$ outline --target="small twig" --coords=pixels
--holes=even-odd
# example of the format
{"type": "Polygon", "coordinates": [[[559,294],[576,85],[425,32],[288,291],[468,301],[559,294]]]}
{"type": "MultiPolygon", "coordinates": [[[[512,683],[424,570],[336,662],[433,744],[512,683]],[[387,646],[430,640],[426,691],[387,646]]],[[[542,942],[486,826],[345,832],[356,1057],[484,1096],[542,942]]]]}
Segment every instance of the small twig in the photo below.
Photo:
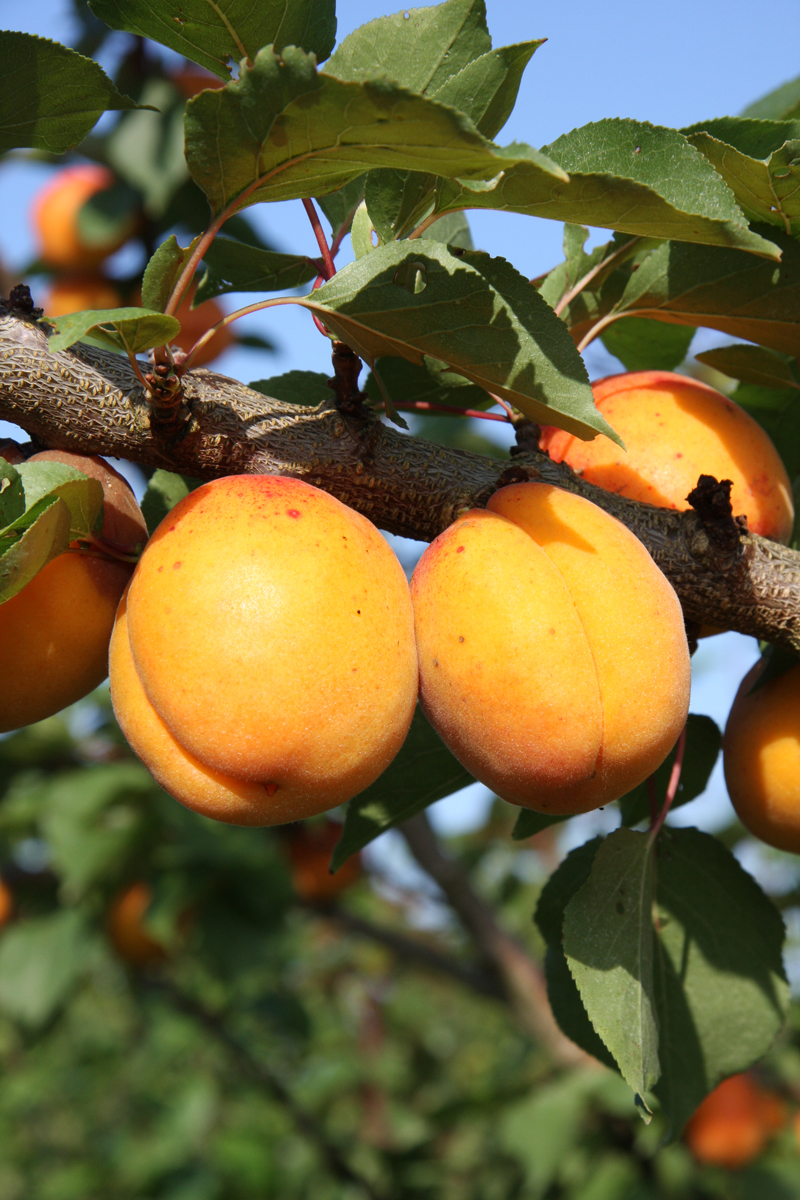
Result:
{"type": "Polygon", "coordinates": [[[680,780],[686,741],[687,729],[685,725],[676,744],[675,759],[672,768],[663,805],[661,811],[652,825],[649,837],[648,848],[652,846],[669,812],[676,795],[680,780]]]}
{"type": "Polygon", "coordinates": [[[578,352],[582,353],[585,348],[602,332],[602,330],[615,321],[626,315],[625,313],[609,313],[604,317],[597,321],[577,345],[578,352]]]}
{"type": "Polygon", "coordinates": [[[507,424],[509,418],[495,414],[487,413],[481,410],[463,409],[456,406],[440,404],[435,404],[425,401],[404,401],[396,403],[396,408],[413,411],[414,410],[440,412],[487,420],[498,421],[507,424]]]}
{"type": "Polygon", "coordinates": [[[326,238],[316,209],[312,199],[303,199],[303,204],[312,226],[320,249],[324,266],[324,274],[327,281],[337,274],[331,251],[326,238]]]}
{"type": "Polygon", "coordinates": [[[420,237],[442,214],[436,211],[434,211],[417,226],[408,236],[408,240],[412,240],[420,237]]]}
{"type": "Polygon", "coordinates": [[[515,414],[513,410],[513,407],[500,397],[493,393],[489,393],[497,405],[503,408],[507,416],[507,420],[513,424],[515,421],[515,414]]]}
{"type": "Polygon", "coordinates": [[[299,302],[297,297],[279,297],[253,303],[229,314],[206,331],[192,347],[180,365],[180,373],[185,373],[190,367],[194,359],[199,352],[214,336],[221,329],[241,317],[266,308],[299,302]]]}
{"type": "Polygon", "coordinates": [[[640,240],[640,236],[637,235],[621,246],[606,258],[598,263],[569,290],[564,294],[555,307],[555,313],[558,317],[573,299],[580,294],[597,275],[625,253],[630,247],[640,240]]]}

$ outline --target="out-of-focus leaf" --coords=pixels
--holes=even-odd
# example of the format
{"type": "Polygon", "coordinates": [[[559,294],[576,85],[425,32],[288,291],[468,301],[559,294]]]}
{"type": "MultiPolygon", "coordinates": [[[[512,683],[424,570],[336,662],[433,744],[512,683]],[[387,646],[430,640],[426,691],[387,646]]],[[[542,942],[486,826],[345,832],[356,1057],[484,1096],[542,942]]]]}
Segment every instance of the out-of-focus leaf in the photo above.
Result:
{"type": "Polygon", "coordinates": [[[800,473],[800,399],[796,388],[755,385],[741,382],[730,397],[751,415],[768,433],[780,455],[791,480],[800,473]]]}
{"type": "Polygon", "coordinates": [[[195,297],[195,304],[216,296],[232,292],[258,292],[279,291],[297,287],[315,278],[318,272],[305,256],[285,254],[267,250],[261,250],[226,237],[217,237],[204,255],[205,271],[200,280],[195,297]]]}
{"type": "Polygon", "coordinates": [[[87,335],[119,350],[125,350],[135,354],[171,342],[180,331],[180,322],[175,318],[156,311],[133,307],[126,307],[104,310],[90,310],[46,319],[57,330],[49,339],[48,348],[53,353],[67,348],[87,335]]]}
{"type": "Polygon", "coordinates": [[[761,387],[780,389],[791,388],[800,389],[797,370],[797,360],[759,346],[743,344],[734,344],[703,352],[695,356],[697,360],[739,381],[761,387]]]}
{"type": "MultiPolygon", "coordinates": [[[[721,733],[715,722],[707,715],[689,714],[687,722],[687,735],[680,781],[672,807],[676,808],[693,800],[704,792],[718,757],[721,746],[721,733]]],[[[619,800],[623,824],[630,826],[635,825],[649,817],[648,783],[644,782],[619,800]]],[[[655,791],[659,809],[666,795],[667,787],[675,756],[673,750],[655,772],[655,791]]]]}
{"type": "Polygon", "coordinates": [[[58,154],[68,151],[87,135],[104,111],[136,108],[134,101],[121,94],[97,63],[56,42],[25,33],[0,31],[0,152],[16,148],[28,147],[58,154]]]}
{"type": "Polygon", "coordinates": [[[693,326],[672,325],[646,318],[630,318],[609,325],[600,337],[608,351],[620,360],[628,371],[659,370],[672,371],[683,362],[687,355],[696,330],[693,326]]]}
{"type": "Polygon", "coordinates": [[[109,133],[102,146],[104,158],[122,180],[136,191],[146,214],[161,225],[169,206],[190,178],[184,154],[183,120],[186,100],[179,89],[168,81],[160,78],[147,79],[141,93],[141,100],[158,111],[139,111],[126,114],[109,133]]]}
{"type": "Polygon", "coordinates": [[[791,119],[800,117],[800,77],[799,77],[780,86],[747,107],[742,113],[742,117],[764,120],[774,120],[791,119]]]}
{"type": "Polygon", "coordinates": [[[157,469],[150,478],[140,506],[145,519],[149,533],[152,534],[170,510],[182,499],[198,486],[201,481],[161,469],[157,469]]]}
{"type": "Polygon", "coordinates": [[[0,1009],[8,1016],[33,1029],[47,1022],[68,997],[87,967],[91,946],[84,918],[76,909],[64,909],[49,915],[25,920],[6,930],[0,939],[0,1009]]]}
{"type": "Polygon", "coordinates": [[[328,376],[323,373],[299,370],[294,370],[269,379],[250,382],[249,387],[278,401],[306,406],[316,406],[331,399],[333,394],[328,384],[328,376]]]}
{"type": "Polygon", "coordinates": [[[568,815],[556,815],[541,813],[526,809],[520,809],[518,817],[512,830],[512,839],[516,841],[524,840],[537,834],[548,827],[570,819],[568,815]]]}

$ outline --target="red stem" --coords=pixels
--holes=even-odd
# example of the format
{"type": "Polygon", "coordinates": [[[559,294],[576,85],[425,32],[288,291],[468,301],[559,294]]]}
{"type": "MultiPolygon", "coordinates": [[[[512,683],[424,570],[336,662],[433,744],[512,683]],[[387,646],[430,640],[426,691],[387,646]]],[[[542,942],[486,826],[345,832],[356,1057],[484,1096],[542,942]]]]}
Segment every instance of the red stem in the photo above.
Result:
{"type": "Polygon", "coordinates": [[[462,408],[448,405],[434,404],[424,401],[408,401],[395,403],[397,408],[424,410],[436,412],[453,413],[468,417],[473,417],[508,423],[508,417],[476,410],[462,408]]]}
{"type": "Polygon", "coordinates": [[[303,199],[303,203],[316,237],[323,258],[325,280],[330,279],[336,274],[335,264],[316,209],[311,199],[303,199]]]}
{"type": "Polygon", "coordinates": [[[656,821],[651,827],[649,845],[653,844],[669,812],[676,795],[680,780],[685,749],[687,730],[685,725],[677,741],[675,757],[668,784],[664,803],[656,821]]]}

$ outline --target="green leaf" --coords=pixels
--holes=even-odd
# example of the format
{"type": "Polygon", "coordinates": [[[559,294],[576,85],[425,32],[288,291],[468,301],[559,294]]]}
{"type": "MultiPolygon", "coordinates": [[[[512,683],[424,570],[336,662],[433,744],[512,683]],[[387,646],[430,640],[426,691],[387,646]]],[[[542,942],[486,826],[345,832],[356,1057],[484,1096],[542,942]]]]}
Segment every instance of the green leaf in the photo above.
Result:
{"type": "Polygon", "coordinates": [[[385,831],[403,822],[435,801],[449,795],[474,782],[473,776],[449,752],[418,707],[405,742],[398,755],[376,782],[349,802],[341,837],[334,850],[331,862],[331,871],[338,870],[347,859],[385,831]]]}
{"type": "Polygon", "coordinates": [[[150,478],[141,503],[141,509],[147,525],[148,533],[152,534],[170,510],[183,498],[200,485],[202,481],[161,469],[157,469],[150,478]]]}
{"type": "Polygon", "coordinates": [[[798,360],[758,346],[742,344],[733,344],[697,354],[695,359],[734,379],[760,387],[777,389],[800,388],[796,372],[792,367],[798,360]]]}
{"type": "Polygon", "coordinates": [[[205,300],[231,292],[270,292],[295,288],[315,278],[319,271],[305,256],[286,254],[255,248],[227,237],[217,237],[204,255],[205,271],[200,280],[194,302],[195,306],[205,300]]]}
{"type": "Polygon", "coordinates": [[[448,246],[468,250],[475,250],[468,221],[466,214],[462,212],[453,212],[440,217],[429,226],[421,233],[420,238],[439,242],[448,246]]]}
{"type": "Polygon", "coordinates": [[[594,860],[603,842],[600,837],[595,837],[570,852],[550,877],[541,892],[534,915],[535,923],[548,946],[561,947],[563,938],[563,925],[565,909],[573,897],[588,881],[594,860]]]}
{"type": "Polygon", "coordinates": [[[779,389],[772,384],[768,387],[747,383],[740,383],[730,398],[747,411],[767,432],[781,456],[790,478],[800,475],[800,407],[796,387],[779,389]]]}
{"type": "Polygon", "coordinates": [[[440,87],[427,93],[440,102],[450,105],[467,115],[485,137],[494,138],[507,121],[515,105],[523,73],[532,56],[545,39],[538,39],[489,51],[467,64],[440,87]]]}
{"type": "Polygon", "coordinates": [[[0,31],[0,153],[15,148],[28,147],[57,154],[67,152],[85,137],[105,111],[136,108],[134,101],[121,94],[97,63],[56,42],[24,33],[0,31]]]}
{"type": "Polygon", "coordinates": [[[379,356],[404,357],[421,365],[426,355],[444,363],[479,386],[499,395],[540,423],[555,423],[585,439],[600,431],[617,441],[616,435],[595,408],[585,368],[567,329],[524,278],[502,259],[494,259],[482,252],[464,252],[457,256],[435,242],[391,242],[340,271],[332,280],[298,302],[316,312],[324,324],[368,361],[379,356]]]}
{"type": "Polygon", "coordinates": [[[607,350],[622,362],[628,371],[658,370],[672,371],[683,362],[687,355],[696,330],[691,326],[672,325],[650,319],[633,317],[609,325],[600,337],[607,350]]]}
{"type": "MultiPolygon", "coordinates": [[[[591,1096],[596,1087],[597,1072],[577,1071],[562,1074],[560,1078],[540,1083],[528,1096],[492,1115],[492,1125],[505,1151],[515,1157],[523,1166],[526,1188],[520,1195],[540,1197],[561,1193],[558,1183],[563,1176],[565,1163],[585,1152],[583,1143],[584,1129],[591,1096]]],[[[594,1200],[594,1192],[590,1196],[582,1189],[588,1200],[594,1200]]],[[[617,1197],[631,1195],[627,1192],[617,1192],[617,1197]]]]}
{"type": "Polygon", "coordinates": [[[105,310],[89,310],[46,319],[58,331],[49,338],[48,348],[52,354],[66,348],[88,335],[118,350],[124,350],[135,354],[171,342],[180,331],[180,322],[175,318],[156,311],[135,307],[124,307],[105,310]]]}
{"type": "Polygon", "coordinates": [[[417,93],[437,89],[477,58],[491,50],[484,0],[447,0],[440,5],[406,10],[379,18],[359,27],[343,41],[327,64],[325,71],[343,80],[354,81],[386,77],[417,93]]]}
{"type": "Polygon", "coordinates": [[[46,916],[32,918],[19,922],[4,932],[0,941],[0,1009],[9,1017],[35,1029],[45,1024],[68,998],[87,966],[91,947],[83,915],[74,909],[62,909],[46,916]]]}
{"type": "Polygon", "coordinates": [[[800,77],[799,77],[780,86],[746,108],[742,113],[742,117],[766,120],[776,120],[800,117],[800,77]]]}
{"type": "Polygon", "coordinates": [[[4,531],[0,547],[6,546],[6,537],[12,538],[0,557],[0,603],[10,599],[24,588],[29,581],[52,559],[67,549],[70,538],[70,513],[65,503],[58,497],[51,497],[41,501],[14,522],[13,526],[4,531]]]}
{"type": "Polygon", "coordinates": [[[26,511],[47,499],[57,496],[67,505],[70,518],[70,541],[91,534],[98,524],[103,504],[103,491],[101,483],[96,479],[88,477],[76,468],[61,463],[43,461],[21,463],[17,468],[24,488],[26,511]]]}
{"type": "Polygon", "coordinates": [[[689,245],[681,242],[665,243],[650,254],[632,275],[612,310],[622,315],[650,316],[658,320],[684,325],[708,327],[791,354],[796,354],[800,325],[800,247],[796,240],[774,229],[771,234],[783,253],[780,264],[764,261],[742,251],[689,245]]]}
{"type": "Polygon", "coordinates": [[[90,0],[90,9],[112,29],[122,30],[156,41],[204,67],[221,79],[230,79],[229,60],[253,59],[262,47],[272,43],[278,51],[287,46],[301,46],[321,61],[329,55],[334,45],[336,29],[335,0],[268,0],[217,0],[213,5],[204,0],[139,0],[90,0]]]}
{"type": "MultiPolygon", "coordinates": [[[[379,357],[375,363],[385,387],[394,401],[401,406],[408,399],[433,404],[449,405],[458,408],[485,409],[492,406],[494,402],[484,389],[465,381],[466,387],[454,381],[459,377],[450,375],[451,382],[445,382],[440,372],[438,378],[431,373],[426,364],[422,366],[401,358],[379,357]]],[[[364,389],[371,400],[377,404],[382,404],[382,394],[374,378],[371,374],[364,385],[364,389]]]]}
{"type": "Polygon", "coordinates": [[[382,242],[387,242],[404,236],[409,233],[420,217],[427,214],[433,203],[433,196],[437,181],[435,176],[414,171],[405,171],[386,168],[370,171],[366,177],[364,196],[371,220],[382,242]]]}
{"type": "MultiPolygon", "coordinates": [[[[715,722],[707,715],[689,714],[687,721],[687,734],[680,780],[672,808],[677,808],[702,795],[706,788],[720,751],[722,735],[715,722]]],[[[649,818],[650,812],[647,780],[619,800],[623,824],[628,826],[637,824],[649,818]]],[[[655,790],[659,809],[664,800],[675,756],[673,750],[655,772],[655,790]]]]}
{"type": "Polygon", "coordinates": [[[550,815],[526,809],[521,809],[511,833],[512,839],[516,841],[523,840],[533,836],[555,824],[559,824],[569,819],[569,815],[550,815]]]}
{"type": "Polygon", "coordinates": [[[157,249],[149,261],[144,273],[142,285],[142,306],[152,311],[163,313],[181,273],[199,239],[195,238],[188,247],[182,248],[174,235],[170,235],[157,249]]]}
{"type": "MultiPolygon", "coordinates": [[[[186,156],[193,178],[209,199],[214,213],[264,200],[294,199],[334,191],[372,167],[390,167],[475,179],[489,179],[514,162],[487,141],[463,114],[387,81],[346,82],[316,71],[313,57],[289,47],[279,59],[268,46],[259,53],[251,69],[245,66],[238,80],[219,90],[202,92],[188,103],[186,119],[186,156]]],[[[530,166],[551,182],[565,174],[541,154],[533,151],[530,166]]]]}
{"type": "Polygon", "coordinates": [[[176,223],[164,219],[170,205],[190,178],[184,155],[183,121],[186,99],[176,86],[162,78],[149,78],[141,90],[141,102],[159,111],[139,111],[125,114],[103,141],[102,148],[104,158],[122,180],[136,191],[140,207],[163,228],[176,223]]]}
{"type": "Polygon", "coordinates": [[[558,1025],[562,1032],[584,1051],[615,1072],[619,1070],[616,1061],[592,1025],[561,944],[547,946],[544,965],[548,999],[558,1025]]]}
{"type": "Polygon", "coordinates": [[[658,1051],[663,1075],[654,1089],[675,1136],[705,1095],[726,1076],[746,1069],[765,1054],[784,1022],[790,998],[782,963],[783,923],[778,910],[720,841],[695,829],[671,829],[661,833],[657,865],[657,936],[655,960],[655,983],[660,1032],[658,1051]]]}
{"type": "Polygon", "coordinates": [[[21,476],[16,468],[4,459],[0,458],[0,530],[25,512],[25,494],[21,476]]]}
{"type": "Polygon", "coordinates": [[[328,377],[325,373],[300,370],[293,370],[269,379],[256,381],[249,384],[250,388],[281,402],[315,407],[324,402],[330,402],[333,394],[328,384],[328,377]]]}
{"type": "Polygon", "coordinates": [[[360,175],[340,188],[321,197],[315,197],[315,201],[321,209],[331,226],[332,235],[335,237],[339,235],[343,236],[348,232],[355,213],[364,197],[364,188],[366,175],[360,175]]]}
{"type": "Polygon", "coordinates": [[[654,886],[653,855],[648,835],[622,828],[611,834],[601,845],[593,861],[589,879],[571,899],[564,913],[563,943],[567,961],[592,1024],[616,1060],[623,1077],[642,1102],[659,1078],[659,1031],[655,1008],[653,965],[654,942],[652,920],[654,886]]]}
{"type": "Polygon", "coordinates": [[[731,189],[746,216],[751,220],[777,225],[788,234],[798,234],[800,228],[800,121],[769,122],[736,118],[724,118],[694,125],[683,131],[691,143],[707,158],[731,189]]]}
{"type": "Polygon", "coordinates": [[[491,186],[476,191],[457,183],[437,183],[436,210],[442,212],[457,209],[484,208],[523,213],[578,224],[604,227],[639,236],[738,248],[774,260],[780,255],[769,228],[769,240],[750,230],[730,190],[708,161],[678,131],[627,120],[610,119],[583,126],[539,152],[569,173],[569,181],[554,183],[524,160],[526,147],[513,144],[496,152],[509,160],[505,173],[491,186]]]}

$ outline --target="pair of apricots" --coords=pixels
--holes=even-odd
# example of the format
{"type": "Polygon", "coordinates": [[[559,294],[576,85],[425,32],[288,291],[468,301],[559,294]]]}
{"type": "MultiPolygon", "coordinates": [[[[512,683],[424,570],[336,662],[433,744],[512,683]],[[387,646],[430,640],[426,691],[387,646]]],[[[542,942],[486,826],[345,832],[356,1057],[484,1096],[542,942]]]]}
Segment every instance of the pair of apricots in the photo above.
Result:
{"type": "MultiPolygon", "coordinates": [[[[639,541],[618,522],[584,499],[542,484],[517,484],[494,493],[486,509],[465,513],[423,554],[409,589],[395,556],[372,524],[331,497],[295,479],[247,476],[223,478],[198,489],[176,506],[151,538],[118,608],[110,650],[112,700],[127,739],[163,787],[188,806],[223,821],[261,826],[295,820],[340,804],[375,780],[403,745],[417,697],[448,746],[475,776],[512,803],[556,814],[587,811],[620,796],[647,777],[669,752],[685,720],[689,693],[689,658],[680,607],[674,593],[639,541]]],[[[746,427],[745,444],[774,456],[770,477],[783,509],[771,530],[785,531],[792,511],[779,460],[759,428],[724,397],[679,375],[617,376],[617,391],[688,411],[696,398],[706,427],[711,395],[722,415],[746,427]]],[[[769,493],[760,459],[748,468],[743,455],[737,460],[754,495],[769,493]]],[[[733,474],[705,457],[691,473],[733,474]]],[[[599,404],[616,390],[612,379],[597,386],[599,404]]],[[[753,525],[761,518],[734,497],[753,525]]],[[[723,425],[722,445],[734,444],[723,425]]]]}

